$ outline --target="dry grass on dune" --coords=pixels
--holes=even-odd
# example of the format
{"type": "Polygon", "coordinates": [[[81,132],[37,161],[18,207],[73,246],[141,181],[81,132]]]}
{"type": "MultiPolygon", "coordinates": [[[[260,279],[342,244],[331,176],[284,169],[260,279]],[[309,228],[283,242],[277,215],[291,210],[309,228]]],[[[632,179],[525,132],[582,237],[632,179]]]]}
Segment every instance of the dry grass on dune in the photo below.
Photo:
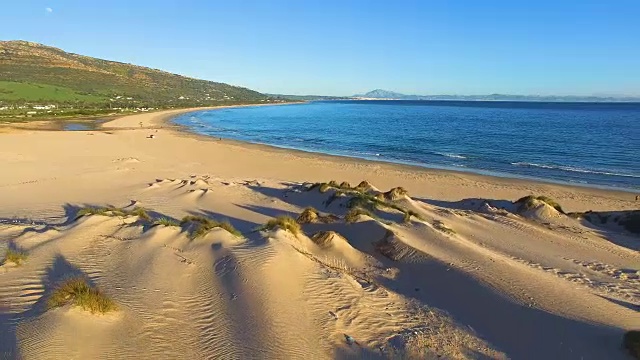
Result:
{"type": "Polygon", "coordinates": [[[278,228],[288,231],[292,233],[297,236],[301,232],[301,228],[299,223],[294,219],[288,216],[280,216],[270,220],[265,224],[261,228],[261,230],[272,230],[278,228]]]}
{"type": "Polygon", "coordinates": [[[67,280],[60,284],[52,293],[47,302],[48,309],[64,306],[70,303],[92,313],[106,313],[117,309],[116,303],[97,289],[91,287],[83,277],[76,277],[67,280]]]}
{"type": "Polygon", "coordinates": [[[392,201],[398,200],[403,198],[404,196],[408,195],[408,191],[402,187],[396,187],[383,194],[385,199],[392,201]]]}
{"type": "Polygon", "coordinates": [[[299,224],[303,224],[316,222],[318,219],[319,215],[317,210],[311,207],[308,207],[300,214],[296,220],[299,224]]]}
{"type": "Polygon", "coordinates": [[[435,220],[433,223],[433,227],[438,230],[451,235],[456,234],[456,232],[452,229],[446,226],[443,222],[439,220],[435,220]]]}
{"type": "Polygon", "coordinates": [[[315,244],[321,247],[326,247],[330,245],[334,237],[339,236],[336,232],[332,231],[320,231],[312,236],[311,239],[315,244]]]}
{"type": "Polygon", "coordinates": [[[417,213],[414,211],[410,210],[406,210],[403,215],[403,222],[408,223],[410,222],[412,217],[414,217],[418,219],[421,219],[421,216],[417,213]]]}
{"type": "Polygon", "coordinates": [[[25,252],[17,250],[11,249],[7,249],[5,256],[2,262],[2,264],[7,264],[5,263],[11,262],[17,265],[21,265],[26,260],[28,256],[25,252]]]}
{"type": "Polygon", "coordinates": [[[154,226],[165,226],[170,227],[175,226],[173,227],[178,227],[180,226],[180,222],[179,221],[167,218],[160,218],[156,220],[153,223],[154,226]]]}
{"type": "Polygon", "coordinates": [[[77,218],[85,216],[93,215],[112,216],[119,216],[123,217],[130,216],[137,216],[141,219],[147,221],[151,221],[151,217],[144,208],[136,207],[132,210],[128,210],[120,208],[110,207],[87,207],[79,210],[77,214],[77,218]]]}
{"type": "Polygon", "coordinates": [[[547,204],[556,209],[559,213],[565,214],[562,208],[557,202],[550,198],[545,196],[538,196],[530,195],[519,199],[513,203],[519,206],[519,211],[525,211],[533,209],[536,205],[536,201],[541,201],[547,204]]]}
{"type": "Polygon", "coordinates": [[[576,218],[583,218],[593,224],[598,225],[604,225],[610,223],[610,222],[621,226],[628,231],[635,234],[640,234],[640,210],[629,210],[631,211],[609,212],[599,212],[589,211],[582,213],[570,213],[569,216],[576,218]]]}
{"type": "Polygon", "coordinates": [[[312,207],[308,207],[300,214],[296,220],[300,224],[305,224],[318,222],[325,223],[331,223],[339,219],[335,215],[331,214],[325,215],[321,215],[316,209],[312,207]]]}
{"type": "MultiPolygon", "coordinates": [[[[379,196],[365,193],[357,193],[347,202],[347,207],[351,209],[362,209],[370,213],[369,216],[374,213],[380,208],[388,208],[396,210],[402,213],[404,222],[410,222],[411,218],[414,217],[421,220],[421,217],[418,213],[388,201],[381,200],[379,196]]],[[[399,194],[400,190],[396,190],[399,194]]],[[[402,189],[400,188],[393,188],[395,189],[402,189]]],[[[406,194],[405,192],[402,196],[406,194]]],[[[390,192],[395,190],[391,190],[390,192]]]]}
{"type": "Polygon", "coordinates": [[[210,231],[215,228],[221,228],[238,237],[242,237],[242,233],[233,227],[230,223],[226,221],[222,221],[222,222],[201,216],[195,216],[191,215],[183,218],[180,225],[194,224],[194,227],[191,232],[191,238],[194,239],[206,235],[210,231]]]}
{"type": "Polygon", "coordinates": [[[361,208],[357,207],[358,208],[353,208],[346,213],[345,217],[345,221],[348,223],[355,223],[358,219],[360,215],[364,215],[370,217],[377,220],[377,216],[376,216],[372,213],[366,209],[361,208]]]}
{"type": "Polygon", "coordinates": [[[336,180],[332,180],[328,182],[323,182],[315,183],[311,185],[307,188],[307,191],[311,191],[317,188],[319,192],[324,193],[330,189],[334,188],[338,190],[357,191],[361,191],[361,189],[352,187],[349,182],[344,181],[339,184],[336,180]]]}
{"type": "Polygon", "coordinates": [[[365,181],[361,181],[354,189],[361,192],[365,192],[373,188],[373,187],[368,181],[364,180],[365,181]]]}

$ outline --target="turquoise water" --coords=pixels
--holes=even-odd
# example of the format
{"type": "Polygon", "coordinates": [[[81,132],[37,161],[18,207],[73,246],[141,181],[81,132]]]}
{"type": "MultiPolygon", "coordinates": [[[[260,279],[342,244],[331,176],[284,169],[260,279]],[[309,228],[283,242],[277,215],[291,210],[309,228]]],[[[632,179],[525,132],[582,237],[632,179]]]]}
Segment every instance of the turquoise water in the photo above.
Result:
{"type": "Polygon", "coordinates": [[[640,103],[553,103],[507,102],[421,101],[326,101],[290,105],[220,109],[190,113],[174,120],[200,134],[309,151],[384,161],[518,178],[532,178],[558,182],[629,189],[640,193],[640,103]]]}

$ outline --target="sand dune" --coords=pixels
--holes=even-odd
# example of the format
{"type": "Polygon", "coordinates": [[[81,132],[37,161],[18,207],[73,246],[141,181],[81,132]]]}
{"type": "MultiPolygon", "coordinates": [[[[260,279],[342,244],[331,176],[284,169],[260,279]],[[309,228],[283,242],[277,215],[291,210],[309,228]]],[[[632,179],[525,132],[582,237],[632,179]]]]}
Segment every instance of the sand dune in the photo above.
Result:
{"type": "Polygon", "coordinates": [[[624,332],[640,326],[640,237],[621,227],[591,222],[580,216],[568,216],[564,211],[621,211],[636,208],[631,194],[422,170],[276,150],[237,143],[210,141],[161,127],[170,113],[135,115],[106,125],[115,130],[84,132],[23,132],[1,134],[0,154],[15,154],[0,178],[0,255],[8,248],[28,255],[19,266],[8,260],[0,268],[0,353],[9,358],[272,358],[276,359],[329,358],[406,358],[627,359],[621,344],[624,332]],[[73,305],[50,309],[47,302],[63,279],[80,276],[115,302],[118,310],[96,315],[73,305]],[[515,202],[518,198],[532,194],[553,196],[563,207],[561,212],[545,201],[515,202]],[[308,208],[300,221],[264,229],[266,221],[284,216],[294,220],[308,208]],[[45,149],[28,145],[35,142],[49,146],[45,149]],[[334,178],[336,183],[313,185],[334,178]]]}

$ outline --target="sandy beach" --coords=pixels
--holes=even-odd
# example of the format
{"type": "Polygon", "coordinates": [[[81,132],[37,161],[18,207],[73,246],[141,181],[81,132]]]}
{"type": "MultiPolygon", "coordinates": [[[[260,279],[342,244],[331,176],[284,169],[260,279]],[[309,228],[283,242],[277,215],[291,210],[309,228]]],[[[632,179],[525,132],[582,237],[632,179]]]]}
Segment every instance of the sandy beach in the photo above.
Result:
{"type": "Polygon", "coordinates": [[[194,135],[170,123],[170,118],[194,109],[132,115],[107,122],[96,131],[0,130],[0,256],[7,247],[28,255],[20,265],[5,261],[0,270],[0,357],[34,359],[67,358],[266,358],[271,359],[400,358],[628,359],[621,344],[624,331],[640,328],[640,238],[616,225],[598,226],[569,212],[615,212],[640,208],[633,193],[436,170],[288,150],[194,135]],[[59,284],[71,276],[82,277],[114,301],[118,310],[96,315],[72,305],[50,308],[46,302],[59,284]],[[188,215],[229,222],[239,233],[215,226],[196,237],[199,220],[154,224],[159,219],[179,221],[188,215]],[[268,221],[283,215],[296,219],[308,206],[318,210],[300,218],[300,232],[284,225],[261,228],[268,221]],[[562,205],[563,213],[543,200],[513,203],[527,195],[548,196],[562,205]],[[77,216],[86,207],[112,207],[124,210],[77,216]],[[146,210],[149,220],[129,213],[138,206],[146,210]]]}

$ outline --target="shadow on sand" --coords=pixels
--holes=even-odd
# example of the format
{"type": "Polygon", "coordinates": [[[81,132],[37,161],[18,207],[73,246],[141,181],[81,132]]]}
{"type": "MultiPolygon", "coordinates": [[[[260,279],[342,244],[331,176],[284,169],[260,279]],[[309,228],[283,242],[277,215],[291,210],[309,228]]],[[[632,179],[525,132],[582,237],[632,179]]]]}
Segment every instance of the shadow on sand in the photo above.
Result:
{"type": "MultiPolygon", "coordinates": [[[[47,301],[51,293],[59,283],[69,278],[76,277],[83,277],[93,286],[95,286],[89,277],[79,269],[68,261],[61,255],[57,255],[50,267],[46,269],[45,274],[42,279],[42,289],[40,298],[27,309],[21,312],[10,312],[5,308],[11,304],[6,304],[0,303],[0,335],[0,359],[21,359],[20,351],[18,343],[17,329],[21,323],[32,321],[41,316],[48,310],[47,305],[47,301]]],[[[31,285],[38,288],[40,283],[31,285]]]]}

